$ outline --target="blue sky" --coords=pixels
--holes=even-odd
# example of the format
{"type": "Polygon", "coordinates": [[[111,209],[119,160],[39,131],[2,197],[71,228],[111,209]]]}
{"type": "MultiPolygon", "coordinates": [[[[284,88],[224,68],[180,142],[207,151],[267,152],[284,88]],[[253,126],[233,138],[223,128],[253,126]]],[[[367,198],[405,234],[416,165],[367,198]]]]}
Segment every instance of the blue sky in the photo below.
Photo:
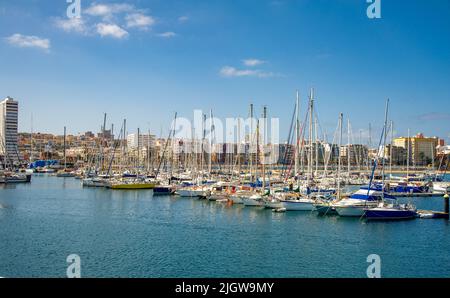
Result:
{"type": "Polygon", "coordinates": [[[321,125],[331,136],[336,126],[339,111],[350,118],[355,137],[361,128],[366,136],[369,121],[374,128],[374,137],[378,135],[382,125],[385,99],[391,98],[391,115],[398,135],[405,135],[408,130],[450,139],[450,2],[442,0],[418,1],[382,0],[382,19],[369,19],[366,14],[367,4],[365,0],[239,0],[218,0],[82,1],[82,18],[76,22],[66,17],[66,0],[32,1],[28,0],[0,1],[0,97],[12,96],[20,101],[20,131],[29,131],[32,113],[34,131],[61,133],[65,125],[72,134],[100,128],[104,111],[109,114],[109,121],[119,126],[123,118],[127,119],[130,133],[139,128],[159,134],[161,130],[166,134],[175,110],[182,116],[192,117],[194,109],[213,110],[217,117],[247,116],[249,104],[254,102],[258,115],[267,104],[270,116],[281,117],[282,136],[287,136],[296,90],[300,90],[303,108],[310,86],[316,89],[317,107],[321,125]]]}

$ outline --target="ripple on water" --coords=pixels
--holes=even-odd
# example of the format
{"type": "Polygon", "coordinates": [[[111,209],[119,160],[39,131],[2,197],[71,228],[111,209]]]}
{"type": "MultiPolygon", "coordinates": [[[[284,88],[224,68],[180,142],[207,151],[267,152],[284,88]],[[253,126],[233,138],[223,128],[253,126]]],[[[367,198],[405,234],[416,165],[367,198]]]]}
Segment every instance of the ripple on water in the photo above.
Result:
{"type": "MultiPolygon", "coordinates": [[[[152,198],[152,191],[113,191],[102,189],[82,189],[79,180],[40,176],[34,176],[32,184],[20,185],[0,190],[0,276],[23,277],[64,277],[67,269],[66,256],[75,253],[81,257],[83,276],[90,277],[365,277],[368,254],[379,254],[382,260],[382,273],[384,277],[450,277],[450,225],[440,220],[420,220],[400,222],[365,222],[360,220],[335,217],[319,217],[308,212],[275,214],[269,210],[174,197],[152,198]]],[[[414,199],[419,208],[442,210],[443,202],[442,198],[414,199]]]]}

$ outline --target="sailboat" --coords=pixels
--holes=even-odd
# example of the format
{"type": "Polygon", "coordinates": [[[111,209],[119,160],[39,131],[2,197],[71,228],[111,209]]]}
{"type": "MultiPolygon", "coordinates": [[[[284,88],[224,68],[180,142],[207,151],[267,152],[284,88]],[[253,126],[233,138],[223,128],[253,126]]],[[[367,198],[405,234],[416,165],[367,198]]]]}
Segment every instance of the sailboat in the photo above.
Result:
{"type": "Polygon", "coordinates": [[[106,180],[100,177],[89,177],[82,179],[82,186],[85,187],[105,187],[106,183],[106,180]]]}
{"type": "MultiPolygon", "coordinates": [[[[346,217],[359,217],[363,216],[368,208],[373,208],[377,206],[382,200],[384,192],[372,189],[367,190],[363,188],[349,196],[351,197],[344,198],[330,205],[335,209],[339,216],[346,217]]],[[[384,194],[385,197],[393,197],[387,194],[384,194]]]]}
{"type": "MultiPolygon", "coordinates": [[[[281,207],[286,209],[286,211],[312,211],[315,209],[314,205],[315,201],[312,197],[310,191],[310,192],[305,195],[300,194],[300,192],[292,192],[277,194],[278,200],[282,203],[281,207]]],[[[310,142],[310,157],[308,161],[309,172],[308,181],[308,190],[309,188],[309,179],[312,178],[312,148],[313,138],[312,127],[314,105],[313,89],[311,89],[309,99],[309,109],[308,111],[310,123],[310,142]]],[[[296,130],[295,163],[295,170],[296,172],[298,167],[298,163],[300,140],[300,133],[299,110],[300,105],[298,92],[297,91],[296,106],[296,130]]],[[[299,180],[297,178],[297,186],[300,190],[299,180]]],[[[318,159],[317,152],[316,154],[316,162],[318,159]]],[[[297,172],[294,174],[297,175],[297,172]]],[[[316,146],[317,149],[317,143],[316,146]]]]}
{"type": "Polygon", "coordinates": [[[339,136],[338,145],[339,151],[338,158],[337,181],[337,191],[336,195],[335,200],[332,200],[321,198],[318,199],[314,206],[319,215],[334,215],[338,214],[335,207],[333,205],[334,201],[339,201],[341,197],[341,156],[340,151],[342,140],[342,130],[343,114],[340,112],[338,124],[339,136]]]}
{"type": "Polygon", "coordinates": [[[450,193],[450,182],[433,182],[432,188],[432,192],[436,194],[446,194],[450,193]]]}
{"type": "Polygon", "coordinates": [[[300,193],[282,193],[277,196],[283,207],[286,208],[286,211],[312,211],[315,209],[314,204],[315,204],[315,200],[311,199],[312,198],[302,196],[300,193]]]}
{"type": "Polygon", "coordinates": [[[67,166],[66,151],[66,127],[64,127],[64,140],[63,147],[64,153],[63,151],[64,159],[64,169],[57,172],[56,176],[59,177],[65,177],[63,178],[70,177],[75,177],[75,173],[72,172],[67,170],[67,166]]]}
{"type": "MultiPolygon", "coordinates": [[[[377,207],[380,202],[385,198],[395,199],[394,197],[386,193],[385,192],[384,184],[380,190],[372,184],[378,162],[378,160],[375,160],[372,171],[368,187],[362,187],[354,193],[349,197],[339,200],[335,203],[333,205],[339,215],[345,217],[360,217],[364,216],[367,209],[373,208],[377,207]]],[[[378,148],[380,148],[382,144],[383,138],[385,141],[385,137],[387,126],[387,110],[386,108],[385,121],[385,125],[383,128],[381,135],[378,148]]],[[[383,153],[385,151],[383,146],[383,153]]],[[[384,164],[384,157],[383,159],[383,166],[384,164]]],[[[384,178],[384,171],[383,173],[383,180],[384,178]]]]}
{"type": "MultiPolygon", "coordinates": [[[[251,189],[244,189],[235,193],[230,199],[232,200],[233,204],[244,204],[244,206],[253,207],[263,207],[265,204],[262,194],[252,187],[251,189]]],[[[253,168],[253,132],[252,120],[250,128],[250,145],[249,149],[250,165],[250,183],[254,182],[252,173],[254,169],[253,168]]],[[[259,122],[256,128],[255,139],[256,137],[256,149],[259,154],[259,122]]],[[[253,119],[253,103],[250,106],[250,119],[253,119]]],[[[257,174],[258,162],[258,154],[257,154],[255,165],[256,172],[257,174]]],[[[265,178],[263,178],[262,192],[264,192],[265,184],[265,178]]],[[[256,179],[255,188],[259,185],[258,179],[256,179]]]]}
{"type": "Polygon", "coordinates": [[[207,199],[210,201],[217,201],[228,200],[235,187],[230,184],[224,183],[220,183],[220,182],[212,186],[210,193],[207,199]]]}
{"type": "Polygon", "coordinates": [[[368,209],[365,210],[365,214],[366,219],[371,220],[394,220],[409,219],[413,219],[417,217],[417,210],[415,206],[410,204],[399,204],[395,201],[396,202],[389,203],[383,200],[377,207],[368,209]]]}
{"type": "Polygon", "coordinates": [[[263,198],[261,194],[256,193],[244,198],[243,196],[242,201],[244,205],[244,206],[255,207],[261,207],[265,205],[264,199],[263,198]]]}
{"type": "MultiPolygon", "coordinates": [[[[211,186],[203,183],[203,179],[199,176],[198,171],[196,168],[197,164],[197,162],[196,158],[192,162],[194,169],[193,173],[190,174],[195,177],[193,180],[195,184],[182,187],[178,189],[177,188],[176,195],[177,193],[180,197],[195,198],[205,198],[205,199],[209,197],[211,189],[211,186]]],[[[193,154],[193,160],[195,156],[197,155],[193,154]]],[[[194,140],[192,142],[194,145],[194,140]]]]}
{"type": "Polygon", "coordinates": [[[116,190],[121,190],[119,189],[126,190],[149,189],[153,189],[157,184],[157,182],[151,181],[146,180],[148,179],[143,179],[139,178],[135,179],[128,179],[124,178],[126,179],[112,180],[108,182],[104,185],[108,188],[116,190]]]}
{"type": "Polygon", "coordinates": [[[334,201],[333,197],[329,198],[323,197],[321,197],[317,199],[315,204],[314,205],[315,211],[320,215],[336,215],[338,214],[336,210],[333,205],[334,201]]]}
{"type": "MultiPolygon", "coordinates": [[[[417,217],[417,210],[415,206],[411,204],[398,204],[397,200],[393,197],[387,196],[382,191],[382,200],[377,207],[372,208],[368,208],[364,210],[364,216],[369,220],[393,220],[412,219],[417,217]]],[[[382,161],[382,182],[383,190],[385,185],[385,174],[384,168],[385,160],[384,156],[386,144],[387,124],[387,119],[389,108],[389,98],[386,103],[385,119],[384,130],[384,141],[382,161]]]]}
{"type": "Polygon", "coordinates": [[[450,192],[450,182],[445,182],[444,180],[446,175],[447,169],[447,167],[444,171],[443,175],[440,177],[438,175],[438,169],[439,169],[441,169],[443,164],[444,158],[447,155],[443,154],[438,167],[439,168],[435,170],[436,174],[430,179],[434,182],[432,182],[432,191],[433,193],[442,194],[449,194],[450,192]]]}
{"type": "Polygon", "coordinates": [[[156,196],[164,196],[171,195],[175,194],[175,187],[171,185],[158,185],[153,188],[153,195],[156,196]]]}
{"type": "Polygon", "coordinates": [[[177,194],[181,197],[186,197],[193,198],[197,197],[198,198],[206,198],[210,195],[210,191],[209,187],[206,187],[202,185],[194,185],[196,186],[191,186],[182,188],[177,190],[176,193],[177,194]]]}

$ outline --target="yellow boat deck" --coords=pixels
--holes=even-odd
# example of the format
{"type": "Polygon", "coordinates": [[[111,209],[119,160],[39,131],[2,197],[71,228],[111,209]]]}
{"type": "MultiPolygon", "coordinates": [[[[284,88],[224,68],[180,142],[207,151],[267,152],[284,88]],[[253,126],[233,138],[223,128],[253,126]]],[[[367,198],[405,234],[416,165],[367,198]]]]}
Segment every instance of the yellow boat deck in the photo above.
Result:
{"type": "Polygon", "coordinates": [[[123,184],[113,184],[108,188],[115,189],[153,189],[156,185],[156,183],[125,183],[123,184]]]}

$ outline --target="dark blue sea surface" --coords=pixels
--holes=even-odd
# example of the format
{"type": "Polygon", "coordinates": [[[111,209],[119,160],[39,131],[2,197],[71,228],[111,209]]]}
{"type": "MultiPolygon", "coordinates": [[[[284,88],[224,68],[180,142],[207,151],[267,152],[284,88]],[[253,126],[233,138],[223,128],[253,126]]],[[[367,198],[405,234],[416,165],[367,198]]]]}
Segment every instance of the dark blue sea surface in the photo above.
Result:
{"type": "MultiPolygon", "coordinates": [[[[81,180],[34,175],[31,184],[3,185],[0,189],[0,277],[65,277],[68,264],[65,259],[71,254],[78,254],[81,259],[81,273],[83,277],[366,277],[367,255],[378,254],[381,258],[381,277],[450,277],[450,226],[448,220],[420,219],[396,222],[369,222],[355,218],[321,217],[309,212],[274,213],[269,210],[175,197],[152,197],[152,190],[125,191],[81,188],[81,180]]],[[[443,197],[410,199],[421,209],[443,210],[443,197]]]]}

